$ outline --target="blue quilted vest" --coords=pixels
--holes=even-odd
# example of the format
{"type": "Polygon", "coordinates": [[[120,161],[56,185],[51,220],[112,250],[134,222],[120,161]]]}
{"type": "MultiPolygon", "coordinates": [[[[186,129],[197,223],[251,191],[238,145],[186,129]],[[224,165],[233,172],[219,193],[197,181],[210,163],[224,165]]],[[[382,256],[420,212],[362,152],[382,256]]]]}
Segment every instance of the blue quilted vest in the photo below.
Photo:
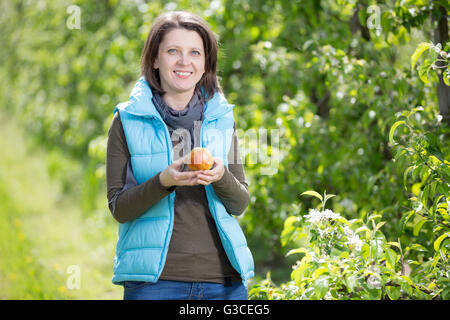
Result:
{"type": "MultiPolygon", "coordinates": [[[[119,225],[118,239],[114,264],[114,274],[112,280],[113,284],[120,284],[124,281],[138,281],[157,282],[164,266],[173,228],[174,216],[174,201],[176,192],[172,192],[134,220],[119,225]]],[[[117,105],[113,112],[119,112],[131,158],[131,163],[134,175],[138,184],[143,183],[167,167],[173,160],[173,148],[168,129],[152,101],[152,92],[145,78],[141,77],[134,87],[127,102],[117,105]]],[[[206,185],[205,189],[210,211],[215,221],[222,244],[230,262],[240,275],[244,284],[247,285],[247,280],[254,276],[254,263],[244,235],[237,221],[226,209],[214,191],[212,185],[206,185]]],[[[220,157],[225,166],[229,166],[227,157],[231,144],[234,124],[233,111],[233,105],[229,105],[223,95],[217,93],[206,104],[200,132],[200,140],[201,146],[209,149],[214,157],[220,157]]]]}

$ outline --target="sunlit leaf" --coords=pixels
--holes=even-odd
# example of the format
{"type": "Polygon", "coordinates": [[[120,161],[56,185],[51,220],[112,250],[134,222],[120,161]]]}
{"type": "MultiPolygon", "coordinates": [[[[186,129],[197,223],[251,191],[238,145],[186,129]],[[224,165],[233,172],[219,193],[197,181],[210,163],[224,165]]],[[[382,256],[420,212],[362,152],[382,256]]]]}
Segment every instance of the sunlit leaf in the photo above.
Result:
{"type": "Polygon", "coordinates": [[[421,43],[420,43],[411,57],[411,69],[414,69],[415,65],[416,65],[417,61],[424,52],[430,48],[431,44],[432,43],[427,43],[423,42],[421,43]]]}
{"type": "Polygon", "coordinates": [[[422,227],[427,221],[427,220],[428,219],[424,218],[420,220],[418,220],[420,221],[416,223],[413,230],[413,235],[416,236],[418,235],[422,227]]]}
{"type": "Polygon", "coordinates": [[[433,246],[435,251],[438,251],[440,247],[442,242],[448,237],[450,236],[446,233],[445,233],[440,236],[434,241],[433,246]]]}
{"type": "Polygon", "coordinates": [[[395,131],[397,127],[403,124],[405,124],[405,121],[401,120],[396,122],[395,122],[391,128],[389,134],[389,141],[392,145],[394,143],[394,139],[393,138],[395,131]]]}
{"type": "Polygon", "coordinates": [[[313,196],[321,200],[322,202],[323,198],[320,194],[315,191],[312,191],[311,190],[303,192],[300,196],[304,195],[308,195],[313,196]]]}

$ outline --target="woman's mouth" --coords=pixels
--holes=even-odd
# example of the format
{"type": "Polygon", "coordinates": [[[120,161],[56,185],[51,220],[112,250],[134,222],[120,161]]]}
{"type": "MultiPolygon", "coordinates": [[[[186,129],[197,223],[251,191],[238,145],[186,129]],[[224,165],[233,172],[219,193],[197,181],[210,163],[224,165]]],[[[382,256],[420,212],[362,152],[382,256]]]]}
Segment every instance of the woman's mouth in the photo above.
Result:
{"type": "Polygon", "coordinates": [[[184,79],[188,78],[192,73],[193,72],[185,71],[174,71],[174,73],[175,73],[177,77],[184,79]]]}

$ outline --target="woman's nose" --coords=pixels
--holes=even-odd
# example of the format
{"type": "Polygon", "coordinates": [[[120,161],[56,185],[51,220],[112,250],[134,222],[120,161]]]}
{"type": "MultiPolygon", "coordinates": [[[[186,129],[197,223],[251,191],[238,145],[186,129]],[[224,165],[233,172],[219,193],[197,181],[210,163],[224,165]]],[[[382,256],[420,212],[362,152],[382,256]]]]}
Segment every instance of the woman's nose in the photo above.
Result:
{"type": "Polygon", "coordinates": [[[190,59],[188,54],[183,52],[181,52],[179,56],[178,63],[181,65],[188,65],[190,63],[190,59]]]}

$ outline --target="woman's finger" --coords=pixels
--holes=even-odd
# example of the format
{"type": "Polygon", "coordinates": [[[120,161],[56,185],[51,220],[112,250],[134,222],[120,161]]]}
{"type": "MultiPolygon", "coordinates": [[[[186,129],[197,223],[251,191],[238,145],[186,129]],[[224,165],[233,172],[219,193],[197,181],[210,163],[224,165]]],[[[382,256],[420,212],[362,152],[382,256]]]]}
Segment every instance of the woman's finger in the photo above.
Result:
{"type": "Polygon", "coordinates": [[[199,174],[197,178],[198,178],[199,181],[203,182],[208,184],[213,182],[217,180],[217,176],[216,175],[208,176],[210,175],[199,174]]]}
{"type": "Polygon", "coordinates": [[[196,172],[192,172],[188,171],[184,172],[175,171],[174,174],[174,179],[176,179],[178,181],[183,181],[192,179],[197,178],[197,174],[196,172]]]}
{"type": "Polygon", "coordinates": [[[198,184],[205,185],[205,186],[210,184],[212,182],[201,179],[198,179],[198,177],[196,181],[197,183],[198,184]]]}

